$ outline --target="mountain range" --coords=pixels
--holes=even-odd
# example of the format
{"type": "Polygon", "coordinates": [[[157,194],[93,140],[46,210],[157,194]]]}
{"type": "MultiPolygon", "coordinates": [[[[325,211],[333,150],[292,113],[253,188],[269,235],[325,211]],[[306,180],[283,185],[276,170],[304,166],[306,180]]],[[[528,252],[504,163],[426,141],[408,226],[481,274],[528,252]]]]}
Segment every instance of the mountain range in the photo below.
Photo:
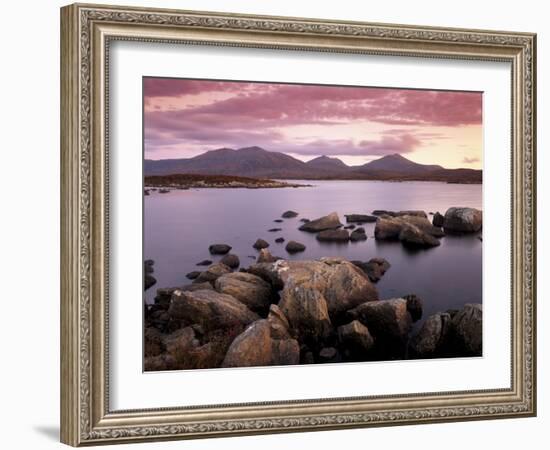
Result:
{"type": "Polygon", "coordinates": [[[245,147],[237,150],[226,148],[209,151],[191,158],[155,160],[148,159],[144,161],[144,176],[178,174],[230,175],[263,178],[290,179],[352,179],[404,181],[409,180],[434,181],[442,181],[456,183],[482,183],[482,171],[471,169],[447,169],[438,165],[427,165],[416,163],[398,154],[391,154],[358,166],[348,166],[338,158],[323,156],[304,162],[282,152],[271,152],[259,147],[245,147]]]}

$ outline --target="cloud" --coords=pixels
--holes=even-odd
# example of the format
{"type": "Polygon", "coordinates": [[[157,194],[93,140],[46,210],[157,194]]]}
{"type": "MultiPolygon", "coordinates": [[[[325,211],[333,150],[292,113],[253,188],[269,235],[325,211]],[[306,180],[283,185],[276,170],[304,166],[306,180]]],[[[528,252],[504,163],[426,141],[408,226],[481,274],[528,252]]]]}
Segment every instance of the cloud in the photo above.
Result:
{"type": "Polygon", "coordinates": [[[316,147],[329,154],[368,156],[410,152],[424,142],[442,137],[433,131],[433,127],[455,127],[481,124],[481,93],[402,89],[283,84],[152,78],[144,78],[144,104],[145,147],[147,153],[169,148],[175,149],[180,153],[201,147],[206,150],[218,147],[238,147],[256,145],[272,150],[288,151],[296,154],[313,155],[316,147]],[[380,133],[366,132],[364,137],[356,134],[345,139],[335,137],[331,130],[337,127],[360,123],[375,124],[382,130],[390,125],[394,130],[380,133]],[[308,132],[308,141],[296,136],[298,127],[307,129],[310,125],[315,131],[308,132]]]}
{"type": "Polygon", "coordinates": [[[475,163],[480,161],[480,158],[476,157],[465,157],[462,159],[462,163],[469,164],[475,163]]]}

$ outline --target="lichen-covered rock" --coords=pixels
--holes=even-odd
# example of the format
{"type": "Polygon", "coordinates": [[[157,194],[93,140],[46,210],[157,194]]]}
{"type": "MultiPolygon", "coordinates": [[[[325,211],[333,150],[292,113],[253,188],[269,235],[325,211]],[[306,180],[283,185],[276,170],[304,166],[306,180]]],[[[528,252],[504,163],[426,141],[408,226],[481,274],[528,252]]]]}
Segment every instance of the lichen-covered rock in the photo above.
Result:
{"type": "Polygon", "coordinates": [[[482,352],[482,304],[466,304],[464,308],[454,315],[452,322],[454,337],[454,342],[458,352],[473,356],[481,356],[482,352]]]}
{"type": "Polygon", "coordinates": [[[303,231],[313,232],[317,232],[334,229],[340,228],[343,224],[341,223],[337,213],[333,212],[328,215],[321,217],[317,219],[304,223],[299,229],[303,231]]]}
{"type": "Polygon", "coordinates": [[[346,349],[356,354],[363,354],[371,350],[374,345],[374,340],[367,327],[357,320],[355,320],[347,324],[338,327],[337,331],[338,337],[341,347],[346,349]]]}
{"type": "Polygon", "coordinates": [[[451,316],[447,313],[438,313],[429,317],[423,324],[419,331],[411,340],[410,347],[414,356],[424,358],[439,356],[445,353],[445,348],[448,344],[448,340],[451,327],[451,316]]]}
{"type": "Polygon", "coordinates": [[[407,301],[402,298],[366,302],[358,306],[349,312],[349,317],[358,320],[366,326],[375,339],[394,341],[404,341],[411,329],[412,319],[407,307],[407,301]]]}
{"type": "Polygon", "coordinates": [[[271,326],[268,320],[261,319],[248,326],[244,332],[237,336],[228,349],[221,367],[240,367],[263,366],[297,364],[299,361],[299,346],[297,341],[293,339],[274,339],[271,334],[271,326]]]}
{"type": "Polygon", "coordinates": [[[446,210],[443,226],[446,232],[455,233],[472,233],[480,231],[482,227],[482,211],[474,208],[460,207],[453,207],[446,210]]]}
{"type": "Polygon", "coordinates": [[[270,285],[259,277],[249,273],[239,272],[224,274],[215,281],[215,287],[216,291],[225,294],[230,295],[245,305],[251,310],[259,313],[267,311],[271,302],[272,296],[272,289],[270,285]]]}
{"type": "Polygon", "coordinates": [[[173,320],[177,320],[184,326],[195,324],[200,324],[206,330],[244,326],[258,319],[257,314],[253,312],[241,302],[230,295],[224,294],[211,290],[201,290],[190,292],[176,290],[172,295],[171,301],[168,313],[173,320]]]}

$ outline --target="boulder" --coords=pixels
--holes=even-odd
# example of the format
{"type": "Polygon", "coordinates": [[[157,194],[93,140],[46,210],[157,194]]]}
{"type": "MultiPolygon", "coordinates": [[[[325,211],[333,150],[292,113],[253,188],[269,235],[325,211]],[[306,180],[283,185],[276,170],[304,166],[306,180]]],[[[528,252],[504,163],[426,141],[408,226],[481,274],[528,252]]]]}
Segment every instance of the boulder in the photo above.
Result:
{"type": "Polygon", "coordinates": [[[306,247],[305,245],[296,241],[290,240],[287,244],[285,248],[287,252],[292,254],[305,251],[306,247]]]}
{"type": "Polygon", "coordinates": [[[248,308],[240,301],[230,295],[224,294],[211,290],[186,291],[176,290],[172,295],[170,306],[168,312],[171,318],[178,321],[184,326],[199,324],[206,330],[225,328],[240,327],[245,326],[258,319],[258,316],[248,308]]]}
{"type": "Polygon", "coordinates": [[[343,229],[337,229],[333,230],[326,230],[322,231],[317,234],[316,239],[322,242],[348,242],[350,238],[348,231],[343,229]]]}
{"type": "Polygon", "coordinates": [[[356,261],[350,261],[355,265],[361,269],[368,277],[371,282],[378,282],[382,277],[385,273],[391,266],[389,262],[383,258],[371,258],[368,262],[356,261]]]}
{"type": "Polygon", "coordinates": [[[407,303],[407,309],[411,316],[413,322],[416,322],[421,319],[423,312],[423,303],[422,299],[417,296],[412,294],[403,297],[407,303]]]}
{"type": "Polygon", "coordinates": [[[440,244],[439,240],[431,235],[423,231],[418,227],[414,225],[410,224],[405,224],[402,228],[399,234],[399,240],[406,246],[418,248],[425,248],[439,246],[440,244]]]}
{"type": "Polygon", "coordinates": [[[209,250],[210,254],[218,254],[223,255],[229,253],[229,252],[232,248],[232,247],[226,244],[213,244],[209,246],[209,250]]]}
{"type": "Polygon", "coordinates": [[[350,235],[350,241],[354,242],[367,240],[367,236],[364,228],[360,227],[359,227],[353,231],[350,235]]]}
{"type": "Polygon", "coordinates": [[[482,356],[482,304],[466,304],[464,308],[455,314],[452,321],[454,343],[457,350],[460,354],[471,356],[482,356]]]}
{"type": "Polygon", "coordinates": [[[417,334],[411,339],[410,348],[413,356],[425,358],[433,357],[442,355],[448,339],[451,327],[451,316],[447,313],[437,313],[427,318],[417,334]]]}
{"type": "Polygon", "coordinates": [[[145,327],[144,330],[144,357],[157,356],[165,351],[165,346],[163,340],[162,335],[157,328],[151,327],[145,327]]]}
{"type": "Polygon", "coordinates": [[[358,320],[367,327],[376,340],[399,341],[405,341],[411,329],[412,323],[412,319],[407,307],[407,301],[402,298],[366,302],[358,306],[349,312],[350,318],[358,320]]]}
{"type": "Polygon", "coordinates": [[[232,269],[236,269],[240,265],[240,261],[238,256],[234,254],[228,253],[230,254],[227,254],[221,258],[220,263],[224,264],[230,268],[232,269]]]}
{"type": "Polygon", "coordinates": [[[281,217],[286,218],[292,218],[298,216],[298,213],[294,211],[290,210],[286,211],[281,215],[281,217]]]}
{"type": "Polygon", "coordinates": [[[254,248],[258,250],[269,247],[269,243],[268,242],[264,240],[259,238],[256,241],[253,245],[254,248]]]}
{"type": "Polygon", "coordinates": [[[281,310],[277,304],[271,304],[269,310],[267,318],[270,324],[271,328],[271,333],[272,337],[279,339],[284,339],[290,337],[289,331],[290,327],[288,320],[284,314],[281,310]]]}
{"type": "Polygon", "coordinates": [[[338,340],[341,347],[349,351],[353,354],[363,354],[371,350],[374,345],[374,340],[367,327],[357,320],[355,320],[347,324],[337,328],[338,340]]]}
{"type": "Polygon", "coordinates": [[[227,273],[231,273],[231,269],[223,263],[218,263],[212,265],[202,272],[195,278],[194,283],[199,283],[208,282],[212,283],[218,278],[223,275],[227,273]]]}
{"type": "Polygon", "coordinates": [[[289,322],[292,333],[301,342],[311,343],[316,344],[325,340],[332,330],[332,326],[328,311],[327,303],[324,297],[318,290],[314,289],[311,282],[299,283],[292,280],[286,283],[281,295],[281,299],[278,305],[280,309],[289,322]]]}
{"type": "Polygon", "coordinates": [[[293,339],[274,339],[271,334],[271,326],[268,320],[261,319],[248,326],[245,331],[236,337],[229,347],[222,364],[222,367],[243,367],[298,364],[299,362],[299,345],[297,341],[293,339]]]}
{"type": "Polygon", "coordinates": [[[352,214],[348,215],[345,215],[347,223],[355,223],[359,222],[366,223],[372,223],[376,222],[377,218],[376,216],[363,214],[352,214]]]}
{"type": "Polygon", "coordinates": [[[187,272],[186,277],[189,279],[194,280],[199,277],[199,275],[202,273],[199,271],[193,271],[188,273],[187,272]]]}
{"type": "Polygon", "coordinates": [[[279,257],[276,257],[271,254],[267,249],[261,249],[258,257],[256,261],[258,263],[271,263],[276,261],[280,259],[279,257]]]}
{"type": "Polygon", "coordinates": [[[286,240],[282,237],[278,237],[280,238],[276,238],[275,241],[277,243],[282,243],[286,240]]]}
{"type": "Polygon", "coordinates": [[[214,286],[216,291],[220,293],[230,295],[248,307],[252,311],[259,313],[266,312],[268,309],[272,299],[272,289],[270,284],[258,277],[249,273],[240,272],[236,272],[223,275],[216,280],[214,286]]]}
{"type": "Polygon", "coordinates": [[[474,208],[462,207],[452,207],[447,210],[445,214],[443,226],[446,232],[455,233],[472,233],[480,231],[482,227],[482,211],[474,208]]]}
{"type": "Polygon", "coordinates": [[[186,356],[192,348],[199,346],[199,343],[195,336],[193,328],[189,327],[185,327],[175,331],[169,335],[165,336],[164,343],[167,353],[174,357],[178,363],[184,360],[186,356]]]}
{"type": "Polygon", "coordinates": [[[433,226],[438,227],[443,227],[445,218],[443,215],[438,212],[436,212],[433,217],[432,222],[433,226]]]}
{"type": "Polygon", "coordinates": [[[156,356],[146,357],[144,359],[144,371],[158,371],[173,370],[177,369],[176,360],[170,355],[165,353],[156,356]]]}
{"type": "Polygon", "coordinates": [[[316,232],[340,228],[342,225],[336,212],[333,212],[328,215],[319,218],[305,223],[298,228],[303,231],[316,232]]]}

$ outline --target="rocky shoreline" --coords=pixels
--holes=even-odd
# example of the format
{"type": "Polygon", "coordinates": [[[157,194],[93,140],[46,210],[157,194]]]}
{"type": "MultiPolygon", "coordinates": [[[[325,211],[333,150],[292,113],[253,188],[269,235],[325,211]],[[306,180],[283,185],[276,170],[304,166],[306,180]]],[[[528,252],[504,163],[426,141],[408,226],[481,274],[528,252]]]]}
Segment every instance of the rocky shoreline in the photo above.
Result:
{"type": "Polygon", "coordinates": [[[292,183],[268,179],[255,178],[235,176],[213,175],[174,174],[170,175],[146,176],[144,180],[144,195],[147,196],[151,193],[158,190],[159,193],[168,193],[171,189],[178,190],[194,188],[213,188],[217,189],[232,188],[245,188],[249,189],[272,188],[288,188],[311,187],[311,185],[292,183]]]}
{"type": "MultiPolygon", "coordinates": [[[[349,261],[343,258],[326,257],[315,260],[290,260],[272,255],[268,249],[270,243],[260,238],[252,245],[258,252],[256,262],[244,268],[237,255],[231,253],[231,245],[213,243],[208,249],[211,255],[220,255],[221,259],[214,263],[208,259],[197,263],[198,270],[186,274],[192,282],[181,286],[157,289],[153,305],[145,304],[144,365],[146,371],[204,368],[264,366],[467,356],[482,356],[482,305],[466,304],[462,309],[441,311],[428,317],[419,328],[412,325],[423,317],[424,301],[412,293],[404,293],[401,297],[381,299],[376,284],[392,266],[383,258],[372,258],[367,261],[349,261]]],[[[375,239],[399,241],[405,246],[420,249],[435,248],[446,234],[475,233],[481,230],[482,212],[471,208],[449,208],[445,214],[436,213],[430,222],[425,211],[374,211],[370,214],[350,214],[346,216],[349,225],[344,227],[336,212],[313,220],[300,219],[300,230],[316,234],[317,239],[362,243],[352,237],[364,222],[375,222],[375,239]]],[[[153,260],[144,261],[145,290],[155,285],[153,260]]],[[[302,243],[289,241],[286,248],[289,254],[308,251],[302,243]]],[[[300,214],[288,210],[281,217],[294,218],[300,214]]]]}

